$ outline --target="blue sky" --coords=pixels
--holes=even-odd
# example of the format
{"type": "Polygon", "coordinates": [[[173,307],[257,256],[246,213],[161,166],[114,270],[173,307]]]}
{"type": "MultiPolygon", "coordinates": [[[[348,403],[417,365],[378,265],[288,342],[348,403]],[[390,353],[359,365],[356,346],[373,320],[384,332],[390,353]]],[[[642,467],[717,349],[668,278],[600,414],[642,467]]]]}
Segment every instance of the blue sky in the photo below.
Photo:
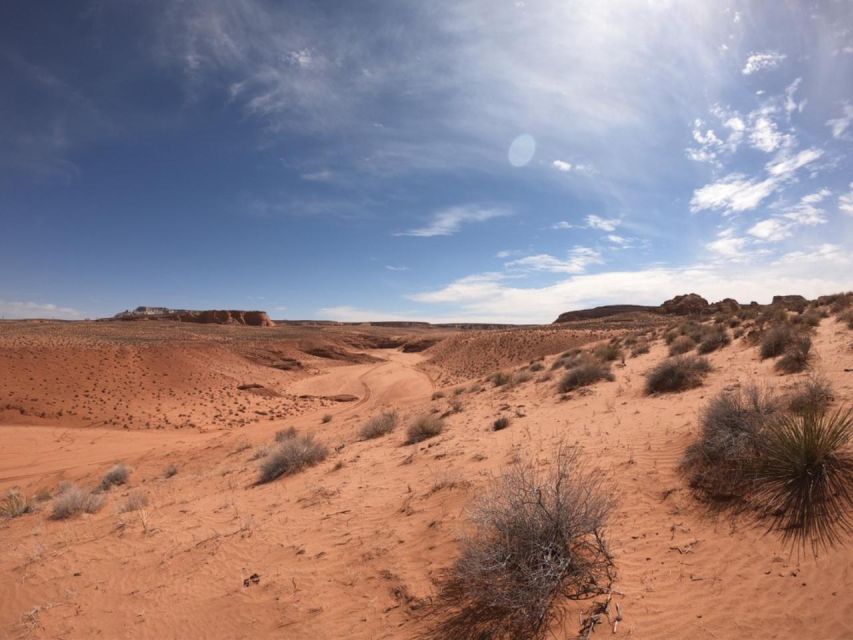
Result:
{"type": "Polygon", "coordinates": [[[562,311],[608,303],[657,303],[680,292],[767,302],[776,293],[818,294],[853,288],[853,4],[850,0],[741,2],[633,1],[276,2],[256,0],[128,1],[122,2],[6,2],[0,12],[0,317],[99,317],[142,304],[192,308],[262,308],[276,318],[377,319],[550,322],[562,311]]]}

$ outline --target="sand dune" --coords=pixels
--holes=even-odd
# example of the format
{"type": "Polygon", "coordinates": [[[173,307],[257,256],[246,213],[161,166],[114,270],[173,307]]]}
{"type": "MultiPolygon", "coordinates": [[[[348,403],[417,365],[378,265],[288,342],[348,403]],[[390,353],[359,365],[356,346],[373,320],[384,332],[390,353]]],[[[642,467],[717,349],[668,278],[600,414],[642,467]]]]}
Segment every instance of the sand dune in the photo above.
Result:
{"type": "MultiPolygon", "coordinates": [[[[73,328],[47,334],[37,328],[17,326],[0,334],[2,404],[0,490],[18,486],[27,496],[69,479],[91,488],[119,460],[132,467],[129,485],[110,489],[100,512],[63,521],[49,520],[49,501],[39,512],[0,522],[5,551],[0,558],[0,636],[14,638],[214,638],[413,638],[423,627],[421,616],[434,592],[434,578],[455,559],[468,505],[492,475],[520,456],[546,463],[558,442],[577,443],[591,463],[609,472],[618,504],[609,532],[618,573],[615,597],[625,616],[614,638],[853,638],[853,618],[846,604],[853,589],[851,547],[798,558],[748,517],[714,516],[693,497],[678,467],[684,449],[696,434],[699,408],[720,389],[757,381],[784,391],[806,374],[780,376],[742,340],[708,356],[715,367],[703,386],[676,395],[644,396],[644,373],[667,354],[659,339],[648,353],[614,366],[615,379],[560,397],[553,380],[539,382],[558,351],[610,335],[557,329],[457,334],[422,354],[382,348],[365,351],[377,361],[354,365],[304,355],[295,336],[278,336],[276,344],[254,342],[226,327],[190,329],[176,340],[161,327],[130,340],[108,324],[103,334],[75,337],[73,328]],[[296,475],[258,486],[256,448],[271,443],[277,430],[292,426],[329,446],[328,459],[296,475]],[[407,421],[432,410],[447,414],[445,432],[418,445],[402,446],[407,421]],[[496,387],[482,379],[486,373],[545,356],[545,370],[518,384],[496,387]],[[383,438],[360,442],[357,431],[368,418],[389,407],[398,411],[401,426],[383,438]],[[284,371],[252,361],[245,354],[261,345],[305,363],[298,371],[284,371]],[[145,492],[149,504],[142,510],[119,512],[129,494],[145,492]],[[271,396],[238,391],[235,386],[251,382],[276,392],[271,396]],[[501,415],[512,416],[510,427],[495,433],[490,424],[501,415]],[[353,394],[353,402],[328,401],[328,397],[353,394]],[[171,478],[163,474],[169,464],[178,470],[171,478]]],[[[831,317],[823,320],[814,339],[815,369],[832,380],[839,403],[853,400],[851,333],[831,317]]],[[[564,627],[554,637],[574,637],[583,603],[568,603],[564,627]]]]}

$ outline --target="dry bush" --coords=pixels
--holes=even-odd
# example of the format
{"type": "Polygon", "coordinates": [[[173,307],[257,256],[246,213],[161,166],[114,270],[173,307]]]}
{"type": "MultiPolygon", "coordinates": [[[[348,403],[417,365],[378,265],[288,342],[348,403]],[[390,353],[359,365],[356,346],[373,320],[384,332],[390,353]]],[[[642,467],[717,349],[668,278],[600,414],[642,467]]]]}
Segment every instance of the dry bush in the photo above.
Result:
{"type": "Polygon", "coordinates": [[[664,335],[665,344],[670,345],[677,338],[682,335],[680,329],[677,327],[672,327],[667,329],[664,335]]]}
{"type": "Polygon", "coordinates": [[[694,356],[677,356],[666,359],[650,371],[646,377],[646,394],[672,392],[678,392],[702,385],[705,375],[711,370],[711,366],[706,358],[694,356]]]}
{"type": "Polygon", "coordinates": [[[731,342],[731,338],[726,330],[721,328],[706,333],[703,339],[698,345],[697,350],[699,354],[705,354],[710,353],[726,346],[731,342]]]}
{"type": "Polygon", "coordinates": [[[604,362],[610,362],[622,359],[624,357],[622,352],[617,343],[612,343],[597,345],[592,351],[593,356],[604,362]]]}
{"type": "Polygon", "coordinates": [[[783,323],[773,325],[766,331],[762,335],[760,339],[760,355],[762,359],[772,358],[781,355],[790,347],[794,345],[798,337],[798,332],[789,324],[783,323]]]}
{"type": "Polygon", "coordinates": [[[333,418],[334,417],[330,414],[324,414],[321,419],[322,424],[330,423],[333,418]]]}
{"type": "Polygon", "coordinates": [[[696,347],[696,342],[688,336],[679,336],[670,343],[669,353],[671,356],[684,354],[692,350],[696,347]]]}
{"type": "Polygon", "coordinates": [[[277,431],[274,437],[275,441],[281,443],[296,437],[298,433],[295,427],[292,426],[285,429],[277,431]]]}
{"type": "Polygon", "coordinates": [[[462,539],[460,557],[440,577],[438,594],[431,613],[435,620],[424,637],[437,639],[474,640],[536,640],[546,637],[549,627],[560,621],[562,614],[561,599],[580,600],[608,592],[614,577],[612,559],[604,539],[604,530],[613,504],[601,473],[588,471],[580,463],[576,450],[560,445],[549,473],[544,473],[532,463],[518,463],[494,482],[471,510],[472,531],[462,539]]]}
{"type": "Polygon", "coordinates": [[[432,394],[431,399],[434,401],[445,397],[445,393],[441,391],[436,391],[432,394]]]}
{"type": "Polygon", "coordinates": [[[834,399],[834,394],[830,383],[826,380],[816,376],[811,376],[808,380],[804,381],[798,388],[786,397],[786,403],[788,410],[795,413],[822,412],[826,410],[834,399]]]}
{"type": "Polygon", "coordinates": [[[316,465],[327,457],[327,447],[315,441],[311,435],[292,437],[281,443],[266,456],[260,466],[258,483],[266,483],[283,476],[294,474],[308,467],[316,465]]]}
{"type": "Polygon", "coordinates": [[[496,387],[503,386],[510,383],[513,379],[509,373],[503,371],[499,371],[494,373],[489,377],[489,381],[496,387]]]}
{"type": "Polygon", "coordinates": [[[374,439],[385,435],[389,433],[395,428],[398,418],[396,412],[391,411],[384,412],[372,418],[365,423],[360,430],[359,434],[361,439],[374,439]]]}
{"type": "Polygon", "coordinates": [[[34,512],[36,508],[34,502],[17,490],[13,489],[8,491],[0,502],[0,516],[7,518],[13,518],[21,516],[25,514],[34,512]]]}
{"type": "Polygon", "coordinates": [[[815,555],[822,548],[832,547],[843,542],[843,535],[853,533],[853,451],[850,446],[853,435],[853,411],[840,409],[833,413],[808,412],[784,417],[771,425],[762,444],[761,461],[756,471],[757,498],[772,519],[771,529],[780,532],[783,542],[804,546],[809,542],[815,555]]]}
{"type": "Polygon", "coordinates": [[[822,318],[821,313],[817,310],[813,308],[804,311],[799,315],[794,317],[793,321],[804,326],[812,328],[818,327],[822,318]]]}
{"type": "Polygon", "coordinates": [[[531,372],[527,370],[522,370],[517,372],[513,376],[512,381],[512,385],[518,385],[531,380],[533,376],[531,372]]]}
{"type": "Polygon", "coordinates": [[[846,324],[847,328],[853,329],[853,310],[849,310],[838,315],[838,321],[842,322],[842,323],[846,324]]]}
{"type": "Polygon", "coordinates": [[[414,444],[438,435],[443,431],[444,425],[442,419],[434,415],[425,415],[417,418],[410,424],[407,430],[407,438],[404,444],[414,444]]]}
{"type": "Polygon", "coordinates": [[[111,468],[104,476],[101,481],[100,486],[101,490],[107,490],[113,486],[117,486],[126,484],[129,478],[130,470],[128,466],[123,463],[118,463],[111,468]]]}
{"type": "Polygon", "coordinates": [[[590,385],[600,380],[606,380],[611,381],[615,379],[610,369],[610,365],[604,362],[592,360],[586,360],[568,370],[560,382],[558,388],[561,393],[566,393],[579,387],[590,385]]]}
{"type": "Polygon", "coordinates": [[[81,513],[96,513],[103,505],[104,499],[102,495],[84,490],[73,484],[65,484],[58,495],[54,500],[50,518],[55,520],[66,519],[81,513]]]}
{"type": "Polygon", "coordinates": [[[543,362],[539,361],[535,361],[529,365],[529,370],[533,372],[537,372],[542,371],[545,367],[543,362]]]}
{"type": "Polygon", "coordinates": [[[690,485],[712,499],[727,499],[744,495],[749,486],[749,475],[754,467],[760,444],[760,438],[769,422],[780,415],[780,403],[769,393],[755,386],[751,386],[735,392],[723,392],[713,398],[703,410],[700,419],[700,434],[697,442],[688,447],[681,466],[690,476],[690,485]]]}
{"type": "Polygon", "coordinates": [[[164,470],[163,474],[164,478],[170,478],[174,476],[178,473],[178,469],[176,465],[170,463],[164,470]]]}
{"type": "Polygon", "coordinates": [[[496,431],[502,430],[508,427],[511,423],[511,419],[507,416],[502,416],[494,421],[493,426],[493,430],[496,431]]]}
{"type": "Polygon", "coordinates": [[[135,490],[130,492],[123,503],[119,508],[119,512],[122,513],[133,511],[137,511],[144,508],[148,505],[148,496],[142,490],[135,490]]]}
{"type": "Polygon", "coordinates": [[[806,335],[800,335],[796,339],[785,351],[783,355],[775,364],[775,369],[785,373],[796,373],[805,370],[810,364],[812,356],[810,352],[811,348],[811,339],[806,335]]]}
{"type": "Polygon", "coordinates": [[[632,347],[630,355],[633,357],[649,353],[650,349],[650,344],[648,340],[644,339],[638,339],[632,347]]]}

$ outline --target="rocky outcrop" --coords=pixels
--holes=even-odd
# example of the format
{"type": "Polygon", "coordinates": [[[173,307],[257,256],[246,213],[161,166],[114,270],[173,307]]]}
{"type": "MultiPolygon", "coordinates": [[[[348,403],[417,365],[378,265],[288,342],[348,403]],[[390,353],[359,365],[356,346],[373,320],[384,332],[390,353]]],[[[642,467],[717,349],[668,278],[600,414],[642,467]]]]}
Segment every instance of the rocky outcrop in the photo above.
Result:
{"type": "Polygon", "coordinates": [[[801,295],[795,295],[774,295],[771,304],[773,306],[780,307],[790,311],[801,312],[808,306],[808,300],[801,295]]]}
{"type": "Polygon", "coordinates": [[[711,313],[711,306],[706,299],[699,295],[694,293],[679,295],[671,299],[664,302],[660,307],[660,312],[669,315],[698,315],[711,313]]]}
{"type": "Polygon", "coordinates": [[[227,310],[192,310],[172,309],[157,307],[138,307],[132,311],[125,311],[115,315],[113,319],[133,321],[134,320],[173,320],[183,322],[188,322],[208,324],[236,324],[252,326],[276,326],[265,311],[227,310]]]}
{"type": "Polygon", "coordinates": [[[591,320],[603,318],[626,313],[639,312],[653,312],[657,311],[657,307],[644,306],[640,305],[606,305],[588,309],[571,311],[562,313],[555,322],[560,323],[576,321],[591,320]]]}
{"type": "Polygon", "coordinates": [[[716,313],[731,314],[737,313],[741,309],[741,305],[734,299],[730,298],[726,298],[711,305],[712,311],[716,313]]]}

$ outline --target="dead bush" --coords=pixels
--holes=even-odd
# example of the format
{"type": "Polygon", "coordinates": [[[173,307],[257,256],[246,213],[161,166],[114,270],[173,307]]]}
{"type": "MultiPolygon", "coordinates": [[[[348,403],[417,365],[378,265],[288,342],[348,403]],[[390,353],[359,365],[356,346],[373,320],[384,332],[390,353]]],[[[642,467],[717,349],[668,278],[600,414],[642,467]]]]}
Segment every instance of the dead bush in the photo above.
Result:
{"type": "Polygon", "coordinates": [[[513,385],[521,384],[528,381],[532,379],[533,375],[530,371],[526,370],[522,370],[517,372],[513,375],[512,382],[513,385]]]}
{"type": "Polygon", "coordinates": [[[512,380],[512,376],[508,373],[503,371],[499,371],[494,373],[489,377],[489,381],[496,387],[503,386],[509,384],[512,380]]]}
{"type": "Polygon", "coordinates": [[[333,418],[332,414],[324,414],[321,419],[321,422],[324,424],[331,422],[333,418]]]}
{"type": "Polygon", "coordinates": [[[438,435],[443,431],[444,425],[442,419],[434,415],[425,415],[417,418],[410,424],[407,430],[407,438],[404,444],[414,444],[438,435]]]}
{"type": "Polygon", "coordinates": [[[561,618],[560,599],[581,600],[607,592],[614,578],[612,558],[605,543],[604,530],[613,504],[602,473],[585,470],[575,450],[561,445],[547,474],[531,463],[518,463],[493,483],[471,510],[471,532],[462,539],[460,557],[439,577],[438,594],[432,610],[433,623],[425,637],[437,639],[480,640],[540,639],[546,637],[549,628],[561,618]]]}
{"type": "Polygon", "coordinates": [[[692,350],[696,347],[696,342],[688,336],[679,336],[670,343],[669,353],[671,356],[684,354],[692,350]]]}
{"type": "Polygon", "coordinates": [[[91,492],[69,483],[64,485],[61,491],[54,500],[50,518],[56,520],[65,519],[83,513],[96,513],[103,505],[104,499],[102,495],[91,492]]]}
{"type": "Polygon", "coordinates": [[[646,377],[646,394],[659,393],[678,392],[703,385],[705,375],[711,370],[711,366],[706,358],[694,356],[677,356],[666,359],[650,371],[646,377]]]}
{"type": "Polygon", "coordinates": [[[770,393],[755,386],[732,392],[723,392],[712,399],[702,411],[700,421],[700,434],[698,440],[687,449],[682,465],[683,469],[689,473],[691,486],[714,500],[727,499],[743,495],[749,489],[749,475],[754,469],[760,445],[760,438],[770,421],[780,416],[780,404],[770,393]]]}
{"type": "Polygon", "coordinates": [[[811,339],[806,335],[800,335],[796,339],[785,351],[781,358],[775,363],[775,370],[785,373],[795,373],[803,371],[810,365],[811,359],[811,339]]]}
{"type": "Polygon", "coordinates": [[[135,511],[142,509],[148,505],[148,498],[147,494],[140,490],[135,490],[130,492],[122,504],[119,509],[120,513],[135,511]]]}
{"type": "Polygon", "coordinates": [[[760,353],[761,359],[773,358],[782,355],[786,349],[794,345],[797,338],[797,333],[791,325],[786,323],[773,325],[762,334],[760,340],[760,353]]]}
{"type": "Polygon", "coordinates": [[[292,426],[285,429],[277,431],[274,437],[275,441],[281,443],[296,437],[298,433],[295,427],[292,426]]]}
{"type": "Polygon", "coordinates": [[[391,411],[384,412],[372,418],[362,426],[360,433],[360,437],[365,440],[378,438],[389,433],[395,428],[398,418],[396,412],[391,411]]]}
{"type": "Polygon", "coordinates": [[[32,500],[28,498],[18,490],[10,489],[0,502],[0,516],[7,518],[15,518],[35,511],[36,507],[32,500]]]}
{"type": "Polygon", "coordinates": [[[111,468],[104,476],[101,481],[100,486],[101,490],[107,490],[113,486],[117,486],[126,484],[129,478],[130,470],[128,466],[123,463],[118,463],[111,468]]]}
{"type": "Polygon", "coordinates": [[[637,356],[649,353],[650,349],[650,344],[648,340],[644,339],[638,339],[632,347],[631,352],[631,357],[637,357],[637,356]]]}
{"type": "Polygon", "coordinates": [[[618,344],[612,343],[602,344],[595,347],[592,352],[595,357],[604,362],[610,362],[622,359],[624,357],[623,353],[618,344]]]}
{"type": "Polygon", "coordinates": [[[511,421],[508,416],[502,416],[494,421],[493,426],[493,430],[496,431],[502,430],[506,428],[510,425],[511,421]]]}
{"type": "Polygon", "coordinates": [[[316,465],[327,457],[327,447],[315,441],[311,435],[305,435],[288,439],[281,443],[266,456],[260,465],[258,483],[266,483],[283,476],[294,474],[308,467],[316,465]]]}
{"type": "Polygon", "coordinates": [[[817,412],[824,412],[834,400],[834,394],[830,383],[824,379],[813,375],[800,384],[798,388],[786,396],[786,403],[789,411],[796,413],[817,412]]]}
{"type": "Polygon", "coordinates": [[[731,338],[726,330],[721,328],[706,333],[697,348],[698,354],[705,354],[710,353],[726,346],[731,342],[731,338]]]}
{"type": "Polygon", "coordinates": [[[603,362],[592,360],[588,360],[570,368],[559,383],[559,392],[566,393],[579,387],[590,385],[600,380],[606,380],[611,381],[615,379],[610,369],[610,365],[603,362]]]}
{"type": "Polygon", "coordinates": [[[848,329],[853,329],[853,310],[848,310],[848,311],[838,314],[838,321],[846,325],[848,329]]]}
{"type": "Polygon", "coordinates": [[[178,469],[176,465],[170,463],[164,470],[163,474],[164,478],[170,478],[174,476],[178,473],[178,469]]]}

